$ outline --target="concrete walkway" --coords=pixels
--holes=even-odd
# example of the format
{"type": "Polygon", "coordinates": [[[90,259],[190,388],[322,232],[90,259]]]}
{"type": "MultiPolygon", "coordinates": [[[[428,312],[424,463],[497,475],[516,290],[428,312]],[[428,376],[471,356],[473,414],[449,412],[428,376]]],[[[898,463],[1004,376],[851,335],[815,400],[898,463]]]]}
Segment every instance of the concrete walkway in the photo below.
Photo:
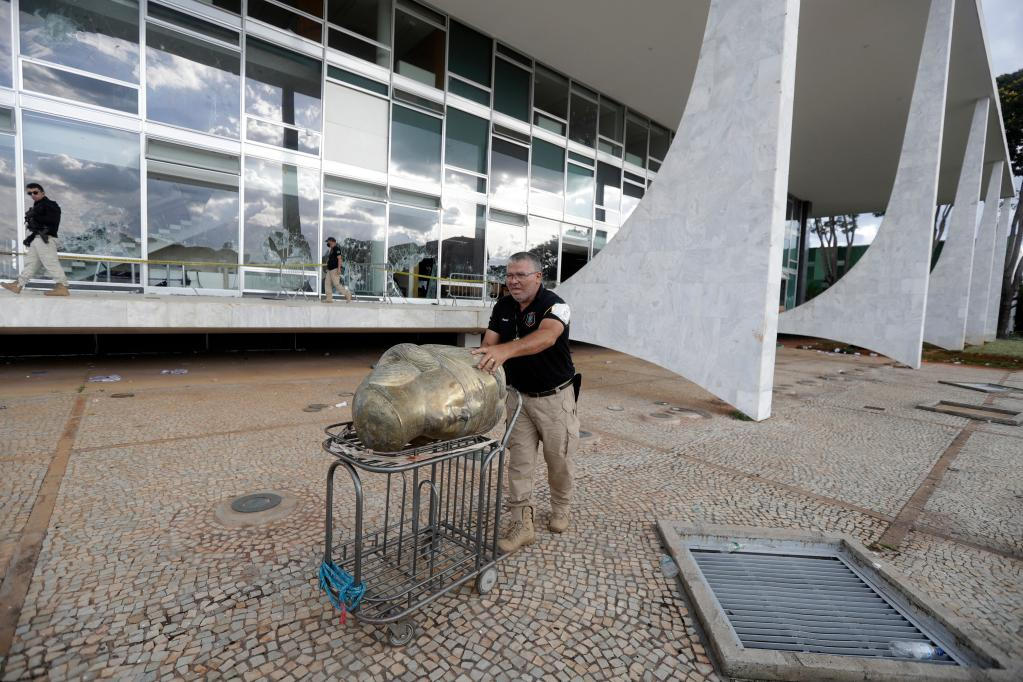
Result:
{"type": "MultiPolygon", "coordinates": [[[[1023,372],[931,364],[918,371],[894,368],[884,359],[779,349],[774,417],[760,424],[733,419],[731,409],[682,379],[649,364],[584,345],[574,352],[585,379],[580,411],[586,438],[577,464],[579,496],[574,528],[560,537],[541,531],[537,543],[503,562],[498,587],[484,598],[466,588],[439,599],[419,616],[420,636],[403,650],[389,647],[376,629],[338,620],[314,582],[322,548],[324,477],[331,460],[320,448],[323,425],[349,418],[348,407],[304,413],[307,404],[345,402],[383,349],[333,354],[197,356],[29,361],[0,366],[0,566],[5,578],[0,600],[0,680],[49,679],[495,679],[719,679],[680,591],[658,568],[661,551],[653,524],[656,519],[842,532],[856,537],[1013,658],[1023,657],[1023,471],[1023,428],[978,423],[915,409],[917,403],[942,399],[982,403],[986,395],[936,383],[939,379],[1023,383],[1023,372]],[[272,524],[250,528],[226,527],[214,518],[215,506],[234,496],[265,489],[285,490],[299,501],[293,512],[272,524]],[[707,415],[666,424],[646,419],[660,400],[707,415]],[[87,377],[117,373],[118,383],[88,383],[87,377]],[[188,368],[187,375],[160,375],[160,369],[188,368]]],[[[538,512],[543,526],[549,497],[540,483],[538,512]]],[[[995,404],[1023,408],[1023,399],[997,398],[995,404]]]]}

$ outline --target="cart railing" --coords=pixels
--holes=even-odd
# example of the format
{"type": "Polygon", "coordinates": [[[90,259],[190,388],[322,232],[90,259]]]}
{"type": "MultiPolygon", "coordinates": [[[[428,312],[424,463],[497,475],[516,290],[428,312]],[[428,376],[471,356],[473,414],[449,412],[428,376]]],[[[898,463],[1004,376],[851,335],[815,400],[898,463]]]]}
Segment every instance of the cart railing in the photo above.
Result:
{"type": "Polygon", "coordinates": [[[521,409],[521,398],[516,393],[517,403],[501,442],[481,436],[471,436],[390,453],[373,452],[364,447],[350,423],[329,425],[323,448],[337,458],[328,470],[325,529],[324,565],[333,564],[352,576],[355,585],[366,590],[352,612],[367,623],[388,624],[405,619],[410,613],[494,566],[499,557],[497,544],[504,472],[504,455],[511,429],[521,409]],[[343,467],[351,478],[354,496],[354,525],[351,539],[334,545],[334,478],[338,467],[343,467]],[[368,524],[362,474],[374,474],[374,482],[383,485],[383,510],[377,508],[368,524]]]}

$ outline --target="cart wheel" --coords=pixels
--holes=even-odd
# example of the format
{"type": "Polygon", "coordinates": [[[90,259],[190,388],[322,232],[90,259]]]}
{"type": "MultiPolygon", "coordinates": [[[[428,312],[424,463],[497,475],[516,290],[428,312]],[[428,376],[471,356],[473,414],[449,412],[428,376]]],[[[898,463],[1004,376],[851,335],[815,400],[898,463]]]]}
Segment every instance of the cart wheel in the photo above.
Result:
{"type": "Polygon", "coordinates": [[[410,643],[416,637],[416,629],[413,621],[404,621],[406,622],[392,624],[388,626],[388,640],[391,645],[397,647],[401,647],[410,643]]]}
{"type": "Polygon", "coordinates": [[[491,592],[496,585],[498,580],[498,572],[496,567],[491,567],[482,571],[477,578],[475,584],[476,592],[480,595],[485,595],[491,592]]]}

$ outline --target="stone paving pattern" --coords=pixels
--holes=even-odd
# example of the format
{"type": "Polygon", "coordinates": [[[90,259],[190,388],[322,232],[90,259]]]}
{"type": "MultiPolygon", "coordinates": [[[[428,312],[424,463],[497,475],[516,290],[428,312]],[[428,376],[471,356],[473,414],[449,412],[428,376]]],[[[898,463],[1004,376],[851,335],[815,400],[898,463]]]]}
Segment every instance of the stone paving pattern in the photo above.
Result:
{"type": "MultiPolygon", "coordinates": [[[[323,425],[350,418],[349,407],[303,412],[308,404],[345,402],[383,349],[335,354],[37,361],[1,367],[0,539],[11,552],[76,398],[85,395],[86,406],[10,653],[0,664],[0,680],[160,679],[575,680],[719,680],[680,587],[660,573],[655,520],[813,529],[846,533],[869,545],[879,539],[967,420],[914,409],[917,403],[941,398],[981,403],[986,395],[939,385],[938,378],[1000,382],[1006,371],[932,364],[917,371],[894,368],[883,358],[841,356],[789,349],[779,350],[774,417],[760,424],[734,419],[729,406],[664,370],[617,353],[582,345],[574,351],[585,381],[580,411],[585,437],[577,462],[578,498],[571,531],[559,537],[544,530],[550,497],[545,483],[537,482],[538,542],[502,562],[499,586],[482,598],[467,586],[442,597],[418,614],[419,637],[402,650],[389,647],[381,631],[351,619],[343,626],[315,584],[323,540],[324,476],[332,459],[320,449],[323,425]],[[295,512],[275,523],[251,528],[226,528],[214,520],[213,508],[232,497],[267,488],[284,491],[300,500],[295,512]],[[655,401],[696,409],[709,417],[668,424],[645,421],[643,416],[668,409],[655,401]],[[125,378],[117,384],[84,383],[87,376],[117,372],[125,378]],[[160,376],[160,368],[188,367],[186,376],[160,376]]],[[[876,552],[908,575],[915,585],[1016,658],[1023,654],[1023,556],[1021,519],[1023,428],[978,425],[901,547],[876,552]]],[[[351,494],[340,478],[334,503],[339,537],[351,529],[351,494]]],[[[367,481],[368,516],[380,512],[381,485],[367,481]]],[[[998,398],[995,404],[1023,405],[1023,401],[998,398]]],[[[1023,372],[1007,378],[1023,384],[1023,372]]]]}

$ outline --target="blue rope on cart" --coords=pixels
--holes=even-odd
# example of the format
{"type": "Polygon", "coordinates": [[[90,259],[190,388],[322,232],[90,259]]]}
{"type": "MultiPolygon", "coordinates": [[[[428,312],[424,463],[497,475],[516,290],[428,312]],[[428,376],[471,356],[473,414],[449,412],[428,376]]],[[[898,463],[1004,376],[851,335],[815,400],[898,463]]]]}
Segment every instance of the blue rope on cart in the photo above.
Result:
{"type": "Polygon", "coordinates": [[[326,593],[331,604],[341,612],[340,618],[343,625],[346,620],[347,611],[352,611],[357,608],[366,591],[366,586],[363,584],[355,585],[354,577],[331,561],[323,561],[319,570],[319,580],[321,588],[326,593]]]}

